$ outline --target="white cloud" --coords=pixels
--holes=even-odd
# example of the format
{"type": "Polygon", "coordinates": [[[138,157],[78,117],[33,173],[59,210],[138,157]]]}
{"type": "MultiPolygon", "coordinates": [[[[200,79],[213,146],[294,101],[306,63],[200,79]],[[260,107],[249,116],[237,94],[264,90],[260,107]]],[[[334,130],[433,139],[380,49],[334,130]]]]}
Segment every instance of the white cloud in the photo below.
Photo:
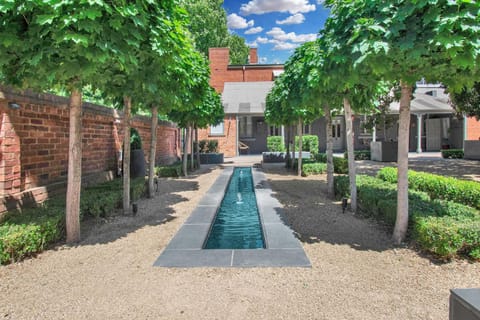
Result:
{"type": "Polygon", "coordinates": [[[317,38],[316,34],[297,34],[293,32],[287,33],[280,28],[279,27],[275,27],[266,33],[266,34],[271,36],[273,39],[284,42],[289,41],[291,41],[295,43],[303,43],[309,41],[313,41],[317,38]]]}
{"type": "Polygon", "coordinates": [[[297,14],[292,15],[283,20],[276,20],[276,23],[280,25],[287,24],[285,25],[296,24],[300,24],[304,22],[305,20],[305,16],[302,14],[301,13],[297,13],[297,14]]]}
{"type": "Polygon", "coordinates": [[[259,33],[263,31],[263,28],[261,27],[254,27],[249,29],[244,32],[246,34],[255,34],[259,33]]]}
{"type": "Polygon", "coordinates": [[[258,38],[254,41],[261,44],[265,44],[269,42],[268,38],[264,37],[256,37],[258,38]]]}
{"type": "Polygon", "coordinates": [[[243,15],[257,14],[261,14],[273,12],[288,12],[292,14],[300,13],[304,13],[317,10],[315,4],[309,4],[309,0],[252,0],[247,3],[241,5],[240,12],[243,15]]]}
{"type": "Polygon", "coordinates": [[[247,42],[246,45],[250,48],[257,48],[258,46],[258,45],[257,41],[252,41],[254,42],[247,42]]]}
{"type": "Polygon", "coordinates": [[[254,20],[247,21],[245,18],[241,17],[234,13],[233,13],[227,16],[227,24],[228,28],[233,29],[244,29],[249,27],[253,27],[254,23],[254,20]]]}
{"type": "Polygon", "coordinates": [[[273,48],[273,50],[277,51],[290,50],[297,48],[300,45],[296,44],[287,42],[278,42],[273,48]]]}

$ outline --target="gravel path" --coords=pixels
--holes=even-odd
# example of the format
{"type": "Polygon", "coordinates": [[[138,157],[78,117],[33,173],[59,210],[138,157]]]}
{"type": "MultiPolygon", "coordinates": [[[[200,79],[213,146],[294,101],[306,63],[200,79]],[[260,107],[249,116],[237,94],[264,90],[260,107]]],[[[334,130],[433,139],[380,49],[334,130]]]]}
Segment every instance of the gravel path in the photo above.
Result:
{"type": "Polygon", "coordinates": [[[440,264],[408,248],[396,248],[391,245],[389,233],[373,222],[342,213],[338,202],[333,202],[325,197],[325,176],[300,178],[286,174],[282,168],[271,168],[266,171],[277,197],[285,205],[285,220],[298,235],[312,264],[312,269],[290,268],[219,269],[214,268],[174,269],[152,267],[153,263],[220,173],[219,168],[202,168],[203,173],[186,179],[160,179],[160,190],[155,199],[140,201],[138,215],[134,217],[116,216],[102,222],[90,223],[83,227],[83,240],[77,247],[60,246],[20,263],[0,267],[0,318],[7,319],[436,319],[448,319],[448,305],[449,289],[459,287],[480,287],[480,264],[458,261],[440,264]]]}

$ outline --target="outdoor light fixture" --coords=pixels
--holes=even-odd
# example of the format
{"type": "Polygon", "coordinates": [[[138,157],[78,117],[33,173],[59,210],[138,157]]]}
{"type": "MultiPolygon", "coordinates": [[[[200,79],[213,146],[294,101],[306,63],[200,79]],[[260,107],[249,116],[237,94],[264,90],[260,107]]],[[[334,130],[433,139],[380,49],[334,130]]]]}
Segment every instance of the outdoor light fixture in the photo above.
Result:
{"type": "Polygon", "coordinates": [[[20,105],[15,102],[9,102],[8,105],[10,109],[12,109],[16,110],[20,109],[20,105]]]}
{"type": "Polygon", "coordinates": [[[138,211],[138,207],[137,203],[133,203],[132,206],[133,215],[136,215],[138,211]]]}
{"type": "Polygon", "coordinates": [[[342,211],[344,214],[347,207],[348,203],[348,198],[342,198],[342,211]]]}

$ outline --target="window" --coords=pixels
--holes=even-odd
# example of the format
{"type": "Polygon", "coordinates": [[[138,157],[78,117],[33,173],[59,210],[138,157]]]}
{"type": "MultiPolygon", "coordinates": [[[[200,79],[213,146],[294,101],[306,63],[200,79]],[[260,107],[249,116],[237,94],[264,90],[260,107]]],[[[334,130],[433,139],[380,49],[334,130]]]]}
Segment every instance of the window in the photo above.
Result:
{"type": "Polygon", "coordinates": [[[239,117],[239,138],[252,138],[253,136],[253,128],[252,117],[250,116],[242,116],[244,117],[239,117]]]}
{"type": "Polygon", "coordinates": [[[340,120],[333,120],[332,123],[332,137],[335,138],[341,138],[341,124],[340,120]]]}
{"type": "Polygon", "coordinates": [[[219,125],[215,126],[211,126],[210,129],[210,134],[213,135],[223,135],[224,133],[224,124],[222,121],[219,125]]]}
{"type": "Polygon", "coordinates": [[[304,127],[303,134],[308,135],[312,134],[311,133],[311,125],[307,124],[305,124],[304,127]]]}

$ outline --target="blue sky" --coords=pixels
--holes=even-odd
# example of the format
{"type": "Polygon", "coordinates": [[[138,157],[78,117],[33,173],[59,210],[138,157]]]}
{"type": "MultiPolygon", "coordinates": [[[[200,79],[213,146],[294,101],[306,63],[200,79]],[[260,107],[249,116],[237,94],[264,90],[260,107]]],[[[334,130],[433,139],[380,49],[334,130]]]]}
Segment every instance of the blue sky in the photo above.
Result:
{"type": "Polygon", "coordinates": [[[307,41],[314,40],[328,17],[329,11],[322,6],[323,0],[224,0],[224,7],[228,15],[227,19],[230,32],[244,37],[249,46],[258,48],[259,62],[269,64],[284,63],[293,52],[295,48],[307,41]]]}

